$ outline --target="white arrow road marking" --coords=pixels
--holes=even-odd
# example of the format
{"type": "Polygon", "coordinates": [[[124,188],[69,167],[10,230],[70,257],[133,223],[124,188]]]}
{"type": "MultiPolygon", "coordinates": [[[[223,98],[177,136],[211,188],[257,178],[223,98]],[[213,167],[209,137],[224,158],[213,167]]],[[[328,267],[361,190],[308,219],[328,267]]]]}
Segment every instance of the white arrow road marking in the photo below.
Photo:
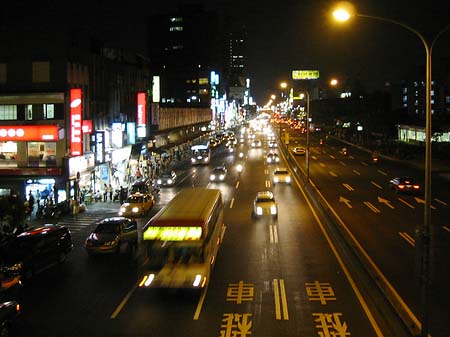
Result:
{"type": "Polygon", "coordinates": [[[341,196],[340,195],[339,202],[344,203],[346,204],[348,208],[352,208],[352,206],[350,200],[345,198],[341,196]]]}
{"type": "Polygon", "coordinates": [[[391,206],[391,202],[389,200],[379,197],[378,198],[378,202],[381,203],[385,204],[387,206],[392,209],[396,209],[395,208],[392,204],[391,206]]]}
{"type": "MultiPolygon", "coordinates": [[[[420,204],[425,204],[425,200],[418,197],[414,197],[415,201],[420,204]]],[[[431,210],[432,209],[436,209],[436,207],[432,205],[430,205],[431,210]]]]}

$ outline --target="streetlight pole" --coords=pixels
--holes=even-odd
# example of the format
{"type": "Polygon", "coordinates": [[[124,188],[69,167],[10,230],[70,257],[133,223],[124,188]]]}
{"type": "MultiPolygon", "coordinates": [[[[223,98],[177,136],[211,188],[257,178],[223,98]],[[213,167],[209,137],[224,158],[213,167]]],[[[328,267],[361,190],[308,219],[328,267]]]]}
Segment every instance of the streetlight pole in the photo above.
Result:
{"type": "Polygon", "coordinates": [[[426,108],[425,145],[425,166],[424,197],[425,199],[423,228],[419,231],[420,235],[422,258],[421,259],[421,298],[423,311],[421,333],[421,337],[427,337],[429,328],[428,305],[429,307],[429,281],[431,250],[432,235],[431,226],[431,167],[431,148],[432,126],[431,99],[432,65],[432,48],[439,37],[450,28],[450,24],[437,34],[430,45],[426,40],[418,31],[403,23],[398,21],[386,18],[356,13],[350,13],[345,9],[338,9],[333,13],[336,19],[342,21],[346,21],[353,15],[358,17],[372,19],[386,22],[400,26],[411,32],[419,38],[424,47],[426,54],[426,82],[425,86],[426,96],[426,108]]]}
{"type": "Polygon", "coordinates": [[[309,123],[310,115],[310,97],[309,93],[306,89],[305,91],[306,97],[307,98],[306,107],[307,116],[306,127],[307,131],[306,132],[306,166],[306,184],[310,183],[309,182],[309,155],[309,139],[310,127],[309,123]]]}

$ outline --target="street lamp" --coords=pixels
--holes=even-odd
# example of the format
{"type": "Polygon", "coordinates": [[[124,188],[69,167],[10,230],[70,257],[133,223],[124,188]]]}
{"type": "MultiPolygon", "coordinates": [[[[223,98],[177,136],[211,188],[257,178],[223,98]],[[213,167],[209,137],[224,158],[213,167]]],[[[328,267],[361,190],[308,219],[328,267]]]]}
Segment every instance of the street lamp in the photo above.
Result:
{"type": "Polygon", "coordinates": [[[310,183],[309,182],[309,130],[309,125],[310,105],[310,97],[309,93],[306,89],[304,94],[302,93],[300,94],[300,98],[303,98],[306,94],[306,100],[307,98],[306,105],[306,109],[307,115],[306,120],[307,118],[306,125],[306,151],[305,155],[306,165],[306,184],[310,183]]]}
{"type": "Polygon", "coordinates": [[[423,312],[421,333],[423,337],[428,336],[428,295],[430,263],[431,249],[431,211],[431,138],[432,134],[431,95],[431,77],[432,61],[431,57],[434,44],[441,35],[450,28],[450,24],[439,32],[430,43],[416,30],[409,26],[401,22],[386,18],[357,13],[354,6],[348,2],[341,2],[334,8],[333,15],[337,21],[344,22],[355,16],[358,17],[372,19],[389,23],[400,26],[416,35],[422,43],[426,53],[426,82],[425,86],[426,96],[426,124],[425,129],[426,133],[425,138],[425,175],[424,198],[425,198],[423,227],[420,234],[422,245],[422,298],[423,312]]]}

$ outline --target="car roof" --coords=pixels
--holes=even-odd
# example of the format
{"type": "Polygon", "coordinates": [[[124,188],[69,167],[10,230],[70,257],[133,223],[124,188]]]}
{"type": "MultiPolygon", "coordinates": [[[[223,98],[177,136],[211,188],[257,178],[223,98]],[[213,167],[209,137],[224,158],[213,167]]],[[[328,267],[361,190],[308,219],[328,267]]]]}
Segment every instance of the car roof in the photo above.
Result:
{"type": "Polygon", "coordinates": [[[283,167],[279,167],[275,169],[274,172],[274,173],[279,172],[283,172],[288,171],[287,168],[283,167]]]}
{"type": "Polygon", "coordinates": [[[261,192],[257,192],[257,197],[258,199],[267,198],[273,198],[273,193],[270,191],[259,191],[261,192]]]}

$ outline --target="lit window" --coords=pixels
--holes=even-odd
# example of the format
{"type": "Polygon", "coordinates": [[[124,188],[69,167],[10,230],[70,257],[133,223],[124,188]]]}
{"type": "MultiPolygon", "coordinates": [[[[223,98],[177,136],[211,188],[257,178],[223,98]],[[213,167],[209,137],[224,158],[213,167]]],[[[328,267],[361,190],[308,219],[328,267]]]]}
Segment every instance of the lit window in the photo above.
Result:
{"type": "Polygon", "coordinates": [[[170,27],[169,29],[171,32],[176,31],[183,31],[183,27],[181,26],[172,26],[174,27],[170,27]]]}
{"type": "Polygon", "coordinates": [[[403,96],[402,100],[404,101],[402,102],[407,102],[408,100],[408,96],[404,95],[406,96],[403,96]]]}
{"type": "Polygon", "coordinates": [[[406,94],[407,94],[408,90],[408,88],[406,87],[403,88],[403,93],[406,94]]]}
{"type": "Polygon", "coordinates": [[[26,117],[25,115],[26,120],[32,120],[33,118],[33,106],[31,105],[27,105],[26,108],[26,117]]]}
{"type": "Polygon", "coordinates": [[[434,90],[431,90],[431,96],[434,96],[434,90]]]}
{"type": "Polygon", "coordinates": [[[15,105],[0,105],[0,120],[17,120],[17,106],[15,105]]]}
{"type": "Polygon", "coordinates": [[[170,22],[182,22],[183,20],[183,18],[181,17],[172,17],[171,19],[170,17],[170,22]]]}
{"type": "Polygon", "coordinates": [[[45,104],[43,105],[44,119],[53,119],[55,118],[54,113],[54,104],[45,104]]]}
{"type": "Polygon", "coordinates": [[[415,100],[414,105],[417,106],[418,106],[418,100],[415,100]]]}
{"type": "Polygon", "coordinates": [[[205,85],[209,83],[208,78],[199,78],[199,85],[205,85]]]}

